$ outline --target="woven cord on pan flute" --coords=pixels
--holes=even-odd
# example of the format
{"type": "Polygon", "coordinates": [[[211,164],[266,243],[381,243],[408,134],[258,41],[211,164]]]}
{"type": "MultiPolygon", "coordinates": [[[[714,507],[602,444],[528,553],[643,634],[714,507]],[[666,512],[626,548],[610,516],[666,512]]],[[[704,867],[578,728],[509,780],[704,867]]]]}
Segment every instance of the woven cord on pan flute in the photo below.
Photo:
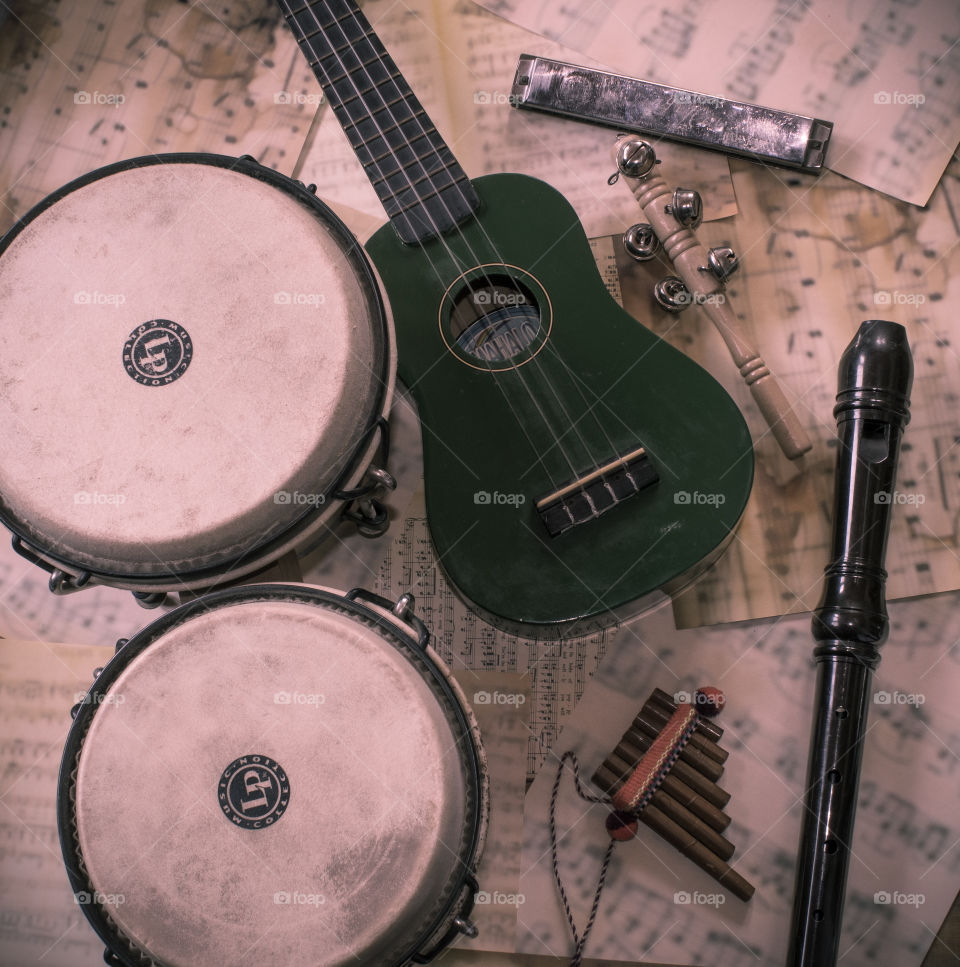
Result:
{"type": "MultiPolygon", "coordinates": [[[[598,796],[585,792],[581,784],[579,760],[574,752],[568,750],[561,757],[552,790],[549,811],[549,829],[553,875],[564,909],[574,942],[574,950],[569,967],[580,967],[586,943],[595,921],[614,847],[617,841],[626,841],[636,835],[638,827],[637,816],[646,806],[669,772],[702,719],[692,704],[681,703],[650,747],[614,796],[598,796]],[[556,806],[561,780],[568,760],[571,765],[577,795],[585,801],[613,807],[605,823],[611,838],[604,855],[590,913],[582,935],[578,932],[567,895],[561,880],[558,859],[558,839],[556,831],[556,806]]],[[[711,693],[720,699],[711,698],[711,703],[716,710],[724,701],[716,689],[704,689],[702,693],[711,693]]]]}

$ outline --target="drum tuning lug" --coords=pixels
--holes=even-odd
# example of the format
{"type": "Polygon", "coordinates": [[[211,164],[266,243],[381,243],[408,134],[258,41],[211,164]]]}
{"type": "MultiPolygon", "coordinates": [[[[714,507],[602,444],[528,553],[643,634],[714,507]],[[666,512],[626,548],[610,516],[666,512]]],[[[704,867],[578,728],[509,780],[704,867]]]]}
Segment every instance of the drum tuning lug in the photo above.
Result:
{"type": "Polygon", "coordinates": [[[397,600],[391,611],[399,618],[405,620],[413,609],[415,597],[409,592],[404,592],[397,600]]]}
{"type": "Polygon", "coordinates": [[[646,261],[654,258],[660,247],[661,243],[652,226],[647,223],[638,223],[627,229],[623,236],[623,244],[626,251],[631,257],[638,261],[646,261]]]}
{"type": "Polygon", "coordinates": [[[691,294],[683,280],[676,276],[669,276],[657,283],[654,288],[654,296],[658,304],[664,309],[671,312],[680,312],[692,303],[691,294]]]}
{"type": "Polygon", "coordinates": [[[166,592],[152,592],[134,591],[132,594],[138,605],[145,609],[152,609],[158,607],[164,603],[167,597],[166,592]]]}
{"type": "Polygon", "coordinates": [[[739,261],[733,249],[727,246],[711,248],[708,253],[708,267],[700,267],[700,271],[710,271],[720,282],[724,282],[739,269],[739,261]]]}
{"type": "Polygon", "coordinates": [[[104,666],[99,666],[93,669],[93,680],[95,681],[102,673],[104,669],[104,666]]]}
{"type": "Polygon", "coordinates": [[[128,642],[130,640],[126,638],[120,638],[116,641],[115,648],[115,653],[119,652],[128,642]]]}
{"type": "Polygon", "coordinates": [[[254,163],[259,165],[259,163],[255,157],[249,154],[245,154],[240,156],[240,160],[254,163]]]}
{"type": "Polygon", "coordinates": [[[618,172],[632,178],[641,178],[647,175],[654,167],[657,162],[656,155],[651,145],[643,139],[638,138],[622,141],[617,150],[616,159],[618,172]]]}
{"type": "Polygon", "coordinates": [[[83,703],[84,702],[79,702],[72,706],[69,713],[72,720],[76,718],[83,703]]]}
{"type": "Polygon", "coordinates": [[[478,936],[478,929],[473,922],[466,918],[462,917],[456,917],[453,921],[460,933],[471,939],[478,936]]]}
{"type": "Polygon", "coordinates": [[[317,191],[317,186],[314,182],[306,186],[306,190],[310,193],[315,195],[317,191]]]}
{"type": "Polygon", "coordinates": [[[702,223],[702,199],[697,190],[678,188],[673,192],[672,204],[665,206],[664,211],[668,214],[672,214],[682,226],[695,230],[702,223]]]}
{"type": "Polygon", "coordinates": [[[91,576],[90,572],[83,571],[78,575],[72,575],[59,568],[54,568],[50,574],[48,585],[51,592],[58,595],[71,594],[81,590],[90,582],[91,576]]]}

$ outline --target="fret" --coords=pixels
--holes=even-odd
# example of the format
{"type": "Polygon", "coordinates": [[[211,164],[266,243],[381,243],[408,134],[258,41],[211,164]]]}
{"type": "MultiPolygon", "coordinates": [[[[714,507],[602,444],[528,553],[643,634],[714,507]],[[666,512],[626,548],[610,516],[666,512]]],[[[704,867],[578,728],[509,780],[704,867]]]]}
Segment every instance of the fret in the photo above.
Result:
{"type": "Polygon", "coordinates": [[[447,231],[473,215],[479,205],[475,190],[354,0],[314,0],[293,8],[287,6],[288,0],[278,0],[291,29],[402,241],[419,243],[447,231]]]}
{"type": "MultiPolygon", "coordinates": [[[[445,165],[433,172],[427,172],[415,179],[408,179],[405,188],[412,189],[424,182],[429,182],[434,183],[433,179],[442,172],[450,176],[450,183],[441,187],[444,189],[455,183],[457,179],[452,172],[445,165]]],[[[379,176],[375,179],[371,179],[372,184],[387,180],[400,174],[401,169],[399,168],[388,175],[383,175],[379,176]]],[[[422,196],[424,200],[430,196],[422,196]]]]}
{"type": "MultiPolygon", "coordinates": [[[[414,114],[407,117],[384,129],[379,129],[376,137],[383,137],[396,131],[401,130],[402,125],[415,120],[419,122],[426,117],[428,125],[430,123],[426,112],[421,108],[414,114]]],[[[359,131],[358,124],[363,122],[356,122],[348,119],[341,124],[345,129],[350,128],[359,131]]],[[[365,140],[360,142],[365,145],[365,140]]]]}

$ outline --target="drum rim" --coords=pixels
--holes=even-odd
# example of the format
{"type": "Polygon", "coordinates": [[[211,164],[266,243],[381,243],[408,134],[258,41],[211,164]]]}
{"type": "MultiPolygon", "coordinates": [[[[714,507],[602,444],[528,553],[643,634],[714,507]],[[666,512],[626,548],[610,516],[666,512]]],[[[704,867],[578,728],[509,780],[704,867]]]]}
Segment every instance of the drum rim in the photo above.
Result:
{"type": "Polygon", "coordinates": [[[327,487],[332,500],[305,505],[299,516],[269,540],[255,542],[241,554],[215,565],[180,571],[172,567],[165,576],[87,567],[51,549],[48,536],[32,533],[27,522],[16,517],[9,510],[0,491],[0,522],[12,535],[16,551],[18,542],[54,567],[84,578],[80,587],[91,581],[118,588],[130,586],[168,591],[208,585],[218,578],[261,568],[321,521],[338,501],[336,495],[355,476],[378,428],[384,441],[387,431],[386,412],[392,397],[396,360],[391,317],[378,275],[362,244],[336,212],[298,181],[260,163],[249,154],[238,157],[208,152],[169,152],[126,159],[93,169],[52,191],[16,221],[0,239],[0,258],[33,221],[69,194],[95,182],[129,170],[167,164],[202,164],[235,172],[269,184],[322,217],[344,246],[344,253],[373,297],[371,306],[377,317],[377,335],[381,338],[382,358],[379,370],[374,376],[376,390],[371,422],[361,435],[341,473],[327,487]],[[246,562],[256,562],[251,568],[245,567],[246,562]]]}
{"type": "MultiPolygon", "coordinates": [[[[424,629],[419,638],[382,612],[352,596],[360,589],[345,592],[300,583],[263,583],[216,590],[171,610],[145,626],[119,648],[97,676],[84,699],[77,708],[66,739],[57,781],[57,821],[59,842],[70,886],[75,895],[96,892],[83,868],[84,861],[76,828],[75,788],[79,761],[93,719],[104,703],[98,700],[135,659],[176,626],[230,605],[253,601],[297,601],[332,606],[374,626],[417,656],[441,690],[468,742],[462,745],[467,759],[465,773],[472,787],[476,804],[467,856],[458,858],[459,867],[448,899],[431,924],[414,938],[397,964],[408,964],[444,927],[462,904],[464,887],[477,888],[475,876],[486,833],[489,794],[484,755],[478,744],[476,721],[460,690],[445,673],[446,665],[429,647],[430,634],[424,629]]],[[[103,944],[128,967],[155,963],[119,928],[97,902],[81,903],[84,915],[103,944]]]]}

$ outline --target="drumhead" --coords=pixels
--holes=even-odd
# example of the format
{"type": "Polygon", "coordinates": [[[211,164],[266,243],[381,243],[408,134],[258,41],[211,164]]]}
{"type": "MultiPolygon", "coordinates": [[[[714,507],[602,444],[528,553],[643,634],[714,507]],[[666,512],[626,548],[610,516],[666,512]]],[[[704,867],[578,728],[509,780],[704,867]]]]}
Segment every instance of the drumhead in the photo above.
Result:
{"type": "Polygon", "coordinates": [[[388,323],[373,271],[358,242],[328,208],[290,180],[253,162],[212,155],[166,155],[110,165],[72,183],[38,206],[4,238],[0,256],[0,319],[4,328],[4,350],[0,357],[0,399],[6,424],[0,439],[0,513],[8,527],[51,558],[102,576],[164,580],[175,590],[183,574],[228,568],[283,540],[330,505],[388,403],[392,364],[388,323]]]}
{"type": "Polygon", "coordinates": [[[289,967],[402,963],[439,930],[474,869],[482,836],[485,792],[472,719],[443,671],[390,622],[338,595],[300,585],[262,585],[216,593],[168,614],[132,639],[105,669],[74,723],[61,770],[60,821],[65,860],[88,917],[111,947],[138,963],[140,954],[170,967],[230,967],[256,960],[289,967]]]}

